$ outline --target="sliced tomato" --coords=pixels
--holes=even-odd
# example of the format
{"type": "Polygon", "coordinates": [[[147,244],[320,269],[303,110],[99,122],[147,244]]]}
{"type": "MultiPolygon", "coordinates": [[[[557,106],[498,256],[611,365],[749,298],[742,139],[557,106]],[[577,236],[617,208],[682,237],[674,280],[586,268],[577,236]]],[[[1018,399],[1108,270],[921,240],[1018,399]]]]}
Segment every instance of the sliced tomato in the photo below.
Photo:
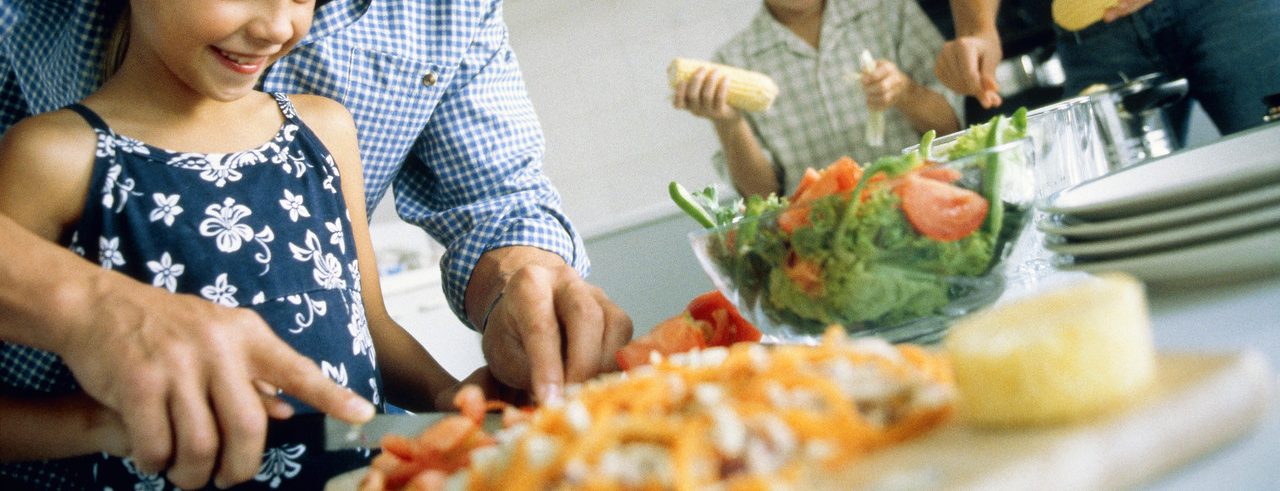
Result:
{"type": "Polygon", "coordinates": [[[855,187],[862,175],[862,169],[852,158],[842,157],[820,171],[807,170],[791,199],[792,205],[796,205],[808,203],[822,197],[840,193],[847,193],[855,187]]]}
{"type": "Polygon", "coordinates": [[[811,223],[809,217],[811,210],[809,204],[800,204],[798,205],[792,205],[778,215],[777,219],[778,227],[785,233],[792,234],[797,230],[807,226],[811,223]]]}
{"type": "Polygon", "coordinates": [[[961,171],[948,167],[944,167],[933,163],[929,163],[920,167],[917,172],[922,177],[948,183],[953,183],[959,180],[962,176],[961,171]]]}
{"type": "Polygon", "coordinates": [[[821,178],[821,174],[816,170],[810,167],[805,169],[805,172],[796,189],[790,199],[793,204],[798,201],[800,197],[806,195],[808,189],[821,178]]]}
{"type": "Polygon", "coordinates": [[[706,346],[705,341],[711,329],[707,322],[695,320],[685,311],[681,314],[665,320],[657,325],[648,333],[638,338],[634,339],[615,353],[615,357],[620,367],[625,370],[650,363],[650,353],[655,351],[664,355],[688,351],[706,346]]]}
{"type": "Polygon", "coordinates": [[[710,336],[706,341],[706,346],[728,346],[738,342],[752,342],[759,341],[762,336],[761,332],[752,324],[742,317],[736,307],[718,290],[713,290],[695,297],[689,304],[686,310],[692,318],[710,323],[712,327],[710,336]]]}
{"type": "Polygon", "coordinates": [[[907,219],[918,232],[927,237],[940,241],[953,241],[963,239],[978,229],[985,220],[989,205],[986,199],[975,192],[943,182],[909,174],[896,189],[901,198],[902,209],[907,219]]]}

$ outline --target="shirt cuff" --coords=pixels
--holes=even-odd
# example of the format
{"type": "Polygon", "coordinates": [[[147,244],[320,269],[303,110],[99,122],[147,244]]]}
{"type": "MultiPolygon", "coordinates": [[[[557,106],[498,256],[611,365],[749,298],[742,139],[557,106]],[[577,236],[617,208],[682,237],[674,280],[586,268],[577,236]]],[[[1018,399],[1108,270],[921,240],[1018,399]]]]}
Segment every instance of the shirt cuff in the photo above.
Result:
{"type": "Polygon", "coordinates": [[[450,246],[441,261],[445,296],[453,312],[470,328],[479,332],[479,328],[472,323],[466,314],[465,303],[466,288],[479,258],[489,250],[511,246],[532,246],[558,255],[584,278],[590,273],[590,262],[581,238],[568,219],[559,211],[539,206],[530,213],[508,213],[502,218],[477,224],[475,229],[450,246]]]}

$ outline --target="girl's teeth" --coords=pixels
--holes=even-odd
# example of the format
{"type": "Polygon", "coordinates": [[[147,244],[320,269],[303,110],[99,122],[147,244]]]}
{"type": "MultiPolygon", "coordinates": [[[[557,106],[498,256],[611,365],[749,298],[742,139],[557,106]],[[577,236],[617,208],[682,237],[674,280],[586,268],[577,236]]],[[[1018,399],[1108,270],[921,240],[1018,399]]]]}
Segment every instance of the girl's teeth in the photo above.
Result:
{"type": "Polygon", "coordinates": [[[229,59],[238,64],[245,65],[250,64],[253,60],[250,58],[243,58],[232,54],[222,50],[219,50],[219,52],[229,59]]]}

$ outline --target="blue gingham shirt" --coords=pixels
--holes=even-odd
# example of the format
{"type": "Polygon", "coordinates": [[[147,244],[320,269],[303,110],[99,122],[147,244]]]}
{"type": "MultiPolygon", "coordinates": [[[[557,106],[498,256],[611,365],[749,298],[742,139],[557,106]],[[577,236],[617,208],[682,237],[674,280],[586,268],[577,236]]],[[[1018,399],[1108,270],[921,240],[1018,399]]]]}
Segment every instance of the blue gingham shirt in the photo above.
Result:
{"type": "MultiPolygon", "coordinates": [[[[332,0],[319,7],[310,32],[293,51],[270,68],[261,83],[262,91],[319,94],[340,101],[355,115],[369,211],[393,188],[396,208],[401,218],[420,227],[449,249],[441,260],[445,293],[454,312],[464,318],[463,300],[468,279],[480,255],[490,249],[514,245],[530,245],[558,254],[584,276],[590,267],[581,239],[561,209],[560,196],[542,170],[544,138],[511,47],[499,0],[436,1],[332,0]]],[[[61,108],[88,95],[101,83],[100,66],[107,30],[99,0],[0,0],[0,134],[22,117],[61,108]]]]}

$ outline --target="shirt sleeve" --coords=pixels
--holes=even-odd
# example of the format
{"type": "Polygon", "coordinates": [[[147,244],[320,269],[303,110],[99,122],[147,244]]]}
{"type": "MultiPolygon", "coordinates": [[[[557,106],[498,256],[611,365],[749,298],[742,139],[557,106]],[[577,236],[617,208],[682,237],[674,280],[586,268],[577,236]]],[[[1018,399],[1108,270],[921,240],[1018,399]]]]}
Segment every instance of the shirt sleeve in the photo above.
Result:
{"type": "Polygon", "coordinates": [[[924,13],[916,1],[896,2],[900,20],[898,36],[900,42],[897,54],[901,64],[900,68],[914,81],[942,95],[955,112],[961,121],[963,112],[962,99],[943,85],[934,75],[934,68],[943,43],[943,39],[935,26],[924,13]]]}
{"type": "Polygon", "coordinates": [[[440,261],[445,294],[452,311],[469,324],[463,303],[468,281],[481,255],[492,249],[515,245],[532,246],[557,254],[582,275],[589,273],[589,263],[581,238],[561,208],[561,197],[543,171],[544,136],[528,94],[501,15],[501,7],[495,2],[470,44],[458,68],[457,80],[445,93],[394,182],[397,210],[402,218],[421,227],[448,248],[440,261]]]}

